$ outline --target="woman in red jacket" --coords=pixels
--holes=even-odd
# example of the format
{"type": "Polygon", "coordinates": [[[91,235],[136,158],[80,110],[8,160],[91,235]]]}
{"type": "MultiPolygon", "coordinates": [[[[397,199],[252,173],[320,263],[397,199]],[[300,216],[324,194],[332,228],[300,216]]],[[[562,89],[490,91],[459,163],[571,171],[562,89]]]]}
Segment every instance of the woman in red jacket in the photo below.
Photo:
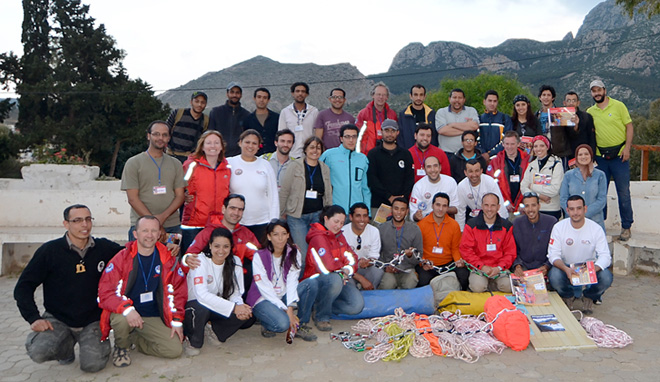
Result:
{"type": "Polygon", "coordinates": [[[229,195],[229,181],[232,174],[224,155],[226,144],[221,134],[214,130],[208,130],[200,137],[195,151],[183,165],[187,186],[186,190],[187,194],[181,223],[182,233],[182,239],[180,253],[185,254],[188,247],[192,242],[197,234],[204,228],[211,214],[221,216],[223,200],[229,195]]]}

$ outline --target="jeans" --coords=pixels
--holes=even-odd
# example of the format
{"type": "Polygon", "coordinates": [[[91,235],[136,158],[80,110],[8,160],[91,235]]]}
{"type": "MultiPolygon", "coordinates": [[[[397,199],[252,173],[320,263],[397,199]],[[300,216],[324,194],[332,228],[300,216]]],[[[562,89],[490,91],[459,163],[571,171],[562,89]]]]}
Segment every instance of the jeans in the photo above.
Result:
{"type": "Polygon", "coordinates": [[[342,279],[338,273],[333,272],[328,274],[321,274],[316,277],[310,277],[300,282],[297,289],[300,300],[298,306],[298,315],[301,324],[309,323],[311,316],[312,308],[315,308],[315,321],[329,321],[332,314],[341,314],[354,315],[360,313],[364,306],[364,301],[361,293],[356,287],[354,280],[350,280],[344,285],[342,279]]]}
{"type": "MultiPolygon", "coordinates": [[[[630,165],[629,161],[622,162],[620,157],[608,160],[601,157],[596,157],[597,168],[605,172],[608,189],[609,187],[610,177],[613,177],[617,193],[618,206],[621,220],[621,225],[623,229],[629,229],[633,222],[633,213],[630,192],[630,165]]],[[[604,219],[607,219],[607,204],[604,210],[604,219]]]]}
{"type": "Polygon", "coordinates": [[[373,284],[374,289],[378,289],[380,283],[383,277],[384,273],[383,269],[377,268],[374,266],[370,266],[366,268],[359,268],[357,272],[358,273],[366,278],[370,282],[373,284]]]}
{"type": "Polygon", "coordinates": [[[246,320],[241,320],[232,312],[230,316],[226,317],[209,309],[201,304],[196,300],[191,300],[186,303],[184,323],[184,333],[188,338],[192,347],[199,348],[203,347],[205,332],[205,326],[210,320],[212,330],[220,342],[224,343],[225,341],[240,329],[246,329],[252,326],[256,320],[254,316],[246,320]]]}
{"type": "MultiPolygon", "coordinates": [[[[261,322],[261,324],[266,330],[279,333],[284,332],[290,327],[290,321],[287,312],[279,308],[274,304],[267,300],[263,300],[253,307],[253,313],[261,322]]],[[[282,300],[285,301],[286,297],[282,300]]]]}
{"type": "MultiPolygon", "coordinates": [[[[306,236],[310,228],[311,224],[319,222],[319,219],[321,211],[305,214],[298,218],[291,216],[287,216],[287,220],[291,233],[292,239],[299,249],[301,254],[302,262],[300,269],[305,270],[305,264],[307,249],[308,246],[306,240],[306,236]]],[[[301,272],[302,277],[303,272],[301,272]]]]}
{"type": "Polygon", "coordinates": [[[197,234],[203,230],[203,228],[191,228],[189,229],[181,229],[182,236],[180,246],[180,253],[179,251],[180,256],[185,255],[188,248],[194,240],[197,234]]]}
{"type": "Polygon", "coordinates": [[[613,276],[609,269],[603,269],[595,274],[599,283],[585,286],[573,286],[567,276],[565,272],[553,266],[548,273],[548,278],[552,287],[553,287],[562,298],[567,298],[574,297],[578,298],[582,296],[589,298],[595,301],[599,299],[605,291],[605,290],[611,286],[613,280],[613,276]]]}

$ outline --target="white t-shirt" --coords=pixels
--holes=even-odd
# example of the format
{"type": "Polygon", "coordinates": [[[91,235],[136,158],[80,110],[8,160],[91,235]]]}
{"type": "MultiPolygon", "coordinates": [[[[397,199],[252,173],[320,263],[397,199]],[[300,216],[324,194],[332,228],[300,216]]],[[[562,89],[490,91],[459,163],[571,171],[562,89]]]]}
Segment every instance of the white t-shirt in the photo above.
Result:
{"type": "Polygon", "coordinates": [[[243,270],[240,258],[234,255],[234,261],[237,265],[234,271],[235,278],[234,283],[234,290],[231,296],[227,299],[222,298],[223,284],[223,279],[222,274],[225,264],[217,265],[202,252],[198,257],[201,263],[199,267],[189,272],[187,276],[188,296],[188,301],[196,300],[201,304],[211,310],[225,317],[229,317],[233,311],[236,304],[243,305],[242,295],[244,292],[244,285],[243,270]]]}
{"type": "Polygon", "coordinates": [[[585,224],[579,229],[573,228],[570,218],[560,221],[554,225],[548,247],[548,259],[551,264],[556,260],[560,259],[567,265],[591,260],[602,269],[608,268],[611,263],[611,256],[606,237],[604,232],[601,226],[588,218],[585,218],[585,224]]]}
{"type": "Polygon", "coordinates": [[[459,224],[462,232],[466,221],[465,220],[466,208],[469,207],[476,215],[475,210],[481,210],[482,199],[485,194],[492,193],[496,194],[499,198],[500,204],[500,208],[498,212],[500,217],[507,219],[509,215],[502,196],[500,188],[492,177],[482,173],[480,183],[477,187],[472,187],[469,180],[467,177],[460,182],[457,187],[458,198],[459,202],[458,207],[458,211],[456,216],[456,220],[459,224]]]}
{"type": "Polygon", "coordinates": [[[343,234],[347,242],[358,256],[358,259],[378,259],[380,255],[381,244],[379,232],[377,228],[369,224],[365,228],[364,232],[360,236],[361,242],[359,251],[357,248],[358,246],[358,236],[353,231],[351,227],[351,222],[343,227],[343,234]]]}
{"type": "Polygon", "coordinates": [[[439,192],[444,192],[450,196],[449,207],[458,207],[457,182],[451,177],[440,173],[440,178],[438,182],[434,184],[429,180],[428,176],[425,176],[415,183],[411,195],[409,204],[410,214],[410,218],[414,221],[412,217],[420,209],[425,217],[432,212],[432,200],[434,195],[439,192]]]}
{"type": "Polygon", "coordinates": [[[245,198],[245,208],[242,219],[240,223],[246,226],[257,225],[267,223],[271,220],[279,217],[279,200],[276,176],[270,164],[262,158],[258,157],[252,162],[246,162],[238,155],[227,159],[232,171],[229,188],[231,193],[242,194],[245,198]]]}

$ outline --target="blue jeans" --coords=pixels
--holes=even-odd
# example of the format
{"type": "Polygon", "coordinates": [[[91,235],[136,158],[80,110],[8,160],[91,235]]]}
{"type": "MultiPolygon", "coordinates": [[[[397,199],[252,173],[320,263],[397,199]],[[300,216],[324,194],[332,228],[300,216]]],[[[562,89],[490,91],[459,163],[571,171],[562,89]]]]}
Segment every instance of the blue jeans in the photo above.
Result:
{"type": "MultiPolygon", "coordinates": [[[[253,314],[261,321],[261,325],[266,329],[270,331],[279,333],[284,332],[290,327],[290,321],[286,312],[267,300],[263,300],[253,307],[253,314]]],[[[282,300],[285,301],[286,297],[282,300]]]]}
{"type": "Polygon", "coordinates": [[[553,266],[548,273],[548,277],[551,285],[562,298],[567,298],[574,297],[578,298],[582,296],[589,298],[595,301],[599,299],[605,291],[605,290],[611,286],[613,280],[613,276],[609,269],[602,269],[596,273],[598,282],[599,283],[585,286],[573,286],[567,276],[565,272],[553,266]]]}
{"type": "MultiPolygon", "coordinates": [[[[307,249],[308,246],[306,240],[306,236],[310,228],[311,224],[319,222],[319,219],[321,211],[317,211],[309,214],[303,214],[299,219],[291,216],[287,216],[287,222],[291,232],[291,236],[294,242],[298,247],[300,251],[302,259],[301,270],[305,270],[305,264],[307,249]]],[[[303,273],[301,272],[301,277],[303,273]]]]}
{"type": "Polygon", "coordinates": [[[329,274],[320,274],[319,276],[308,278],[300,282],[297,289],[300,300],[298,307],[298,314],[301,324],[309,323],[311,316],[312,308],[314,308],[316,321],[329,321],[332,314],[343,314],[352,315],[360,313],[364,306],[364,301],[362,295],[355,285],[355,281],[351,280],[344,286],[340,275],[334,272],[329,274]]]}
{"type": "MultiPolygon", "coordinates": [[[[595,157],[598,165],[597,168],[605,173],[608,187],[609,189],[610,177],[613,177],[617,193],[618,206],[621,219],[621,226],[625,229],[629,229],[633,222],[633,212],[630,193],[630,165],[629,161],[622,162],[620,157],[608,160],[601,157],[595,157]]],[[[604,219],[607,219],[607,204],[604,209],[604,219]]]]}
{"type": "Polygon", "coordinates": [[[194,240],[197,234],[203,230],[203,228],[195,228],[185,229],[181,229],[182,236],[180,246],[180,253],[179,251],[180,256],[185,255],[188,248],[194,240]]]}

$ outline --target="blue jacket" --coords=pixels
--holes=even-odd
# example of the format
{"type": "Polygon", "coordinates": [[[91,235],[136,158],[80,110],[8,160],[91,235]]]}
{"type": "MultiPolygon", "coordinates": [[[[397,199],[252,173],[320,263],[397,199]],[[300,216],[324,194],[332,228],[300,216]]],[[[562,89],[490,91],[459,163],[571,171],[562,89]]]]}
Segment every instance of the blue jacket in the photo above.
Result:
{"type": "MultiPolygon", "coordinates": [[[[414,136],[417,123],[414,116],[411,111],[412,103],[408,107],[399,113],[398,125],[400,133],[397,139],[397,144],[407,150],[416,144],[414,136]]],[[[425,114],[427,123],[431,124],[432,128],[432,133],[431,144],[438,147],[438,134],[435,127],[435,111],[425,104],[424,103],[425,114]]]]}
{"type": "Polygon", "coordinates": [[[594,168],[592,175],[585,181],[579,168],[575,168],[566,172],[563,179],[560,190],[560,204],[565,213],[567,213],[567,201],[570,196],[575,195],[579,195],[584,198],[587,208],[586,217],[596,222],[605,230],[604,221],[604,211],[607,201],[607,182],[605,173],[597,168],[594,168]]]}
{"type": "Polygon", "coordinates": [[[343,145],[325,151],[319,159],[330,167],[330,175],[333,192],[333,204],[338,205],[343,207],[347,213],[351,205],[357,202],[364,202],[367,206],[371,206],[371,193],[369,188],[367,179],[368,161],[366,155],[346,149],[343,145]]]}
{"type": "Polygon", "coordinates": [[[504,149],[499,145],[505,132],[512,130],[513,126],[511,119],[508,115],[498,112],[495,114],[489,113],[485,113],[480,116],[479,133],[479,141],[480,139],[479,147],[483,153],[488,153],[491,157],[504,149]],[[498,124],[503,125],[503,129],[500,131],[500,127],[493,124],[498,124]]]}

